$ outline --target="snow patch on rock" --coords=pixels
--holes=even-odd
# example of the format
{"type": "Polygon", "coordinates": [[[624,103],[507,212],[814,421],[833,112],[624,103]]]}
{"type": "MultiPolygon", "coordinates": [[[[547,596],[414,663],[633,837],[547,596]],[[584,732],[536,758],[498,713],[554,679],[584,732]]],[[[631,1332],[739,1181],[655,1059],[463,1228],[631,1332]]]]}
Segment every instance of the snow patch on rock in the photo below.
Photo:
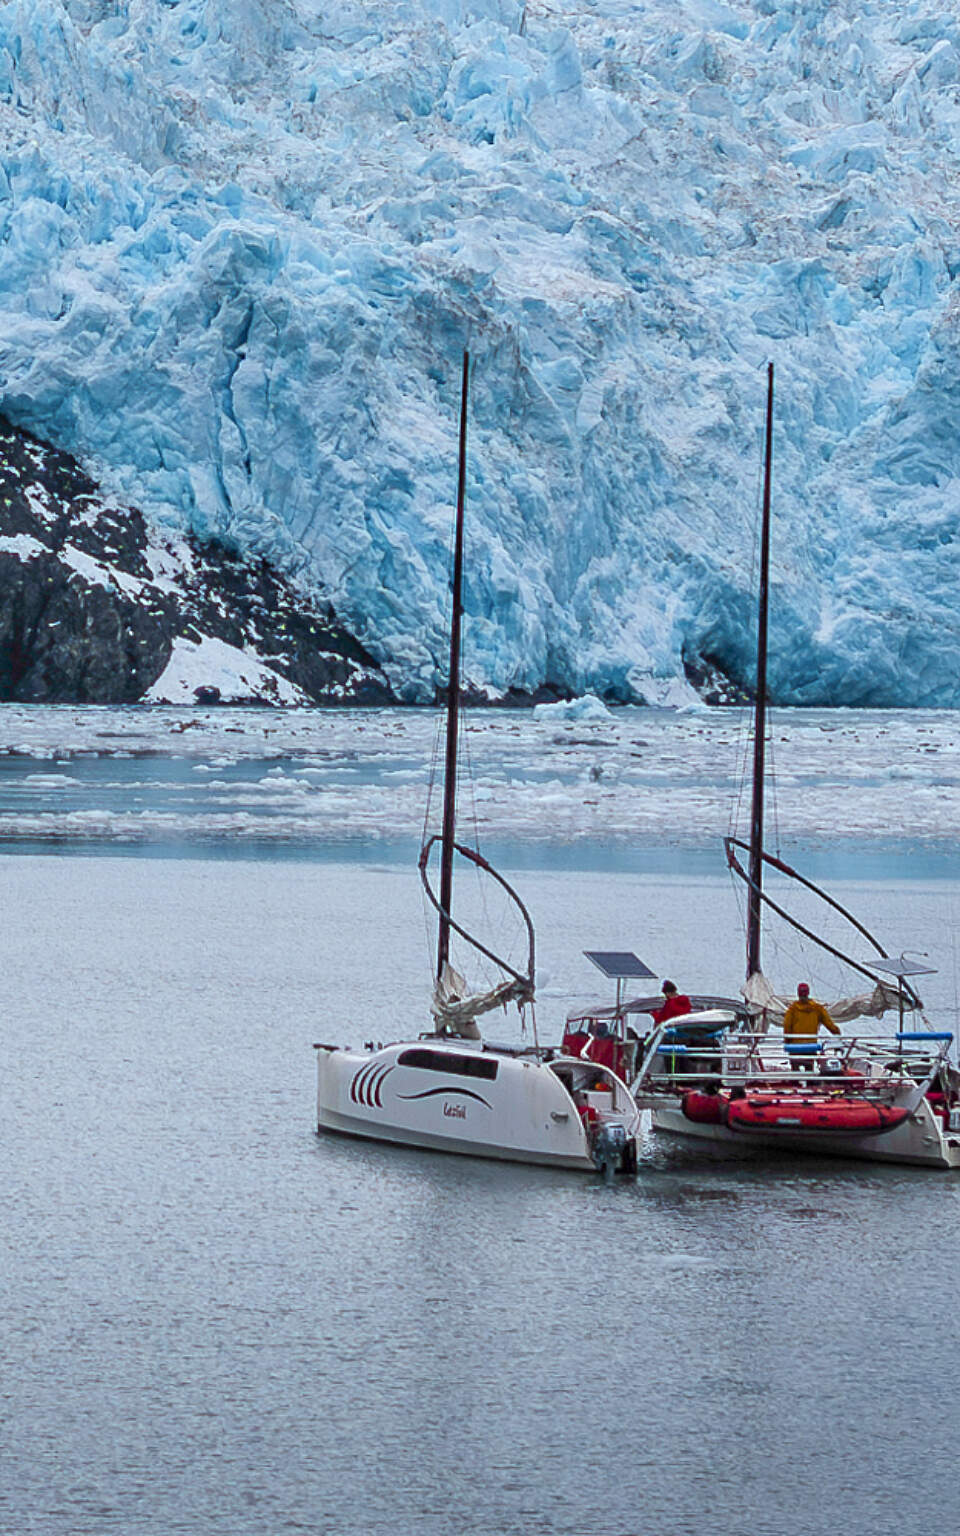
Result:
{"type": "Polygon", "coordinates": [[[163,673],[143,697],[146,703],[174,705],[197,702],[198,695],[215,695],[217,702],[230,703],[262,702],[283,705],[304,704],[310,702],[304,692],[250,654],[216,639],[205,637],[196,642],[179,636],[174,642],[170,659],[163,673]]]}

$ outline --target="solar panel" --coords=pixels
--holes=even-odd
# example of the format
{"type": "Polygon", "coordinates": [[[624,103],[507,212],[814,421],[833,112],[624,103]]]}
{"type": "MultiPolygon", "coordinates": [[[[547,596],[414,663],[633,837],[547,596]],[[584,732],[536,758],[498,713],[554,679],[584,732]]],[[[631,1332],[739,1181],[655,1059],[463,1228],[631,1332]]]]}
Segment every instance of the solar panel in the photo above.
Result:
{"type": "Polygon", "coordinates": [[[935,968],[928,967],[902,956],[897,959],[890,958],[882,959],[871,958],[863,963],[875,970],[883,971],[899,978],[924,974],[937,974],[935,968]]]}
{"type": "Polygon", "coordinates": [[[606,976],[613,979],[641,978],[654,978],[656,973],[651,970],[633,952],[598,951],[600,952],[583,951],[584,955],[606,976]]]}

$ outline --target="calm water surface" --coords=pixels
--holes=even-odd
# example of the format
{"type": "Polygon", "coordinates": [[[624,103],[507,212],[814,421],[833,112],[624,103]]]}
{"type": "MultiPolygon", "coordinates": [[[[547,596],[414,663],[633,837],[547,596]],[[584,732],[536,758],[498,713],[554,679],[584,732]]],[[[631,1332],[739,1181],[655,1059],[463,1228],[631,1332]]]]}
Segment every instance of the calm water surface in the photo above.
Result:
{"type": "MultiPolygon", "coordinates": [[[[960,1265],[960,1179],[944,1174],[816,1161],[716,1161],[691,1145],[650,1140],[637,1181],[614,1183],[315,1137],[313,1039],[387,1038],[422,1027],[430,951],[415,872],[395,863],[9,855],[3,856],[3,1205],[0,1530],[12,1536],[275,1536],[294,1531],[346,1536],[637,1536],[641,1533],[909,1533],[950,1528],[960,1430],[950,1394],[960,1371],[954,1314],[960,1265]]],[[[525,871],[522,884],[541,932],[542,1033],[555,1039],[566,998],[594,987],[582,948],[631,946],[686,985],[740,978],[738,915],[728,885],[680,862],[674,873],[525,871]]],[[[932,997],[951,1026],[956,1005],[953,880],[852,884],[846,893],[908,946],[939,951],[943,968],[932,997]]]]}

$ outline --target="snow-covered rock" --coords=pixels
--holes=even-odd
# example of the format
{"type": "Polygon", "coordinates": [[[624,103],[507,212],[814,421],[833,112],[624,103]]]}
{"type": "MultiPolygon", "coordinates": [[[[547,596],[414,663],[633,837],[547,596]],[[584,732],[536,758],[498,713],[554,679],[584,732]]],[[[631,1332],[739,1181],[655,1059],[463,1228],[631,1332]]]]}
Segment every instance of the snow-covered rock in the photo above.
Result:
{"type": "Polygon", "coordinates": [[[0,0],[0,405],[12,419],[81,458],[112,494],[169,526],[266,556],[324,594],[407,699],[431,697],[443,663],[460,355],[473,353],[466,671],[476,689],[593,691],[605,697],[676,697],[686,671],[748,681],[753,647],[751,581],[765,360],[778,363],[771,675],[776,697],[794,702],[946,704],[960,701],[957,534],[960,271],[960,24],[941,0],[564,0],[342,0],[0,0]]]}
{"type": "Polygon", "coordinates": [[[218,703],[246,702],[252,699],[284,705],[305,704],[311,702],[304,692],[275,670],[236,647],[211,637],[202,637],[195,641],[178,635],[174,640],[170,658],[164,671],[144,695],[144,702],[162,704],[191,704],[201,701],[215,689],[218,703]]]}

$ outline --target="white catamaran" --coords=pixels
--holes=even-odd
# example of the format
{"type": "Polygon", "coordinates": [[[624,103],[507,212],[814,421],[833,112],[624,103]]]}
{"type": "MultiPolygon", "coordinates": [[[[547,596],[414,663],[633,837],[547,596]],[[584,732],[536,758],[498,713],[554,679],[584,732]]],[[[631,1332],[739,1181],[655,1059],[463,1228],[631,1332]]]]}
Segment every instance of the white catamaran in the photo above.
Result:
{"type": "Polygon", "coordinates": [[[638,1104],[652,1111],[653,1128],[729,1147],[755,1146],[942,1168],[960,1168],[960,1072],[950,1059],[952,1033],[929,1029],[913,981],[932,969],[906,956],[891,957],[867,928],[828,894],[763,847],[767,632],[774,369],[769,365],[768,380],[750,841],[726,838],[728,867],[748,888],[746,980],[741,998],[691,996],[689,1013],[644,1029],[639,1022],[659,1010],[663,998],[637,997],[607,1009],[593,1009],[568,1020],[568,1035],[613,1034],[636,1059],[631,1081],[638,1104]],[[899,1016],[895,1034],[832,1034],[825,1043],[780,1034],[788,999],[777,996],[761,969],[761,918],[765,906],[869,983],[869,989],[830,1005],[829,1013],[838,1024],[877,1017],[894,1008],[899,1016]],[[855,958],[797,920],[764,889],[764,868],[772,868],[815,895],[874,953],[869,960],[855,958]],[[919,1014],[921,1027],[905,1028],[907,1012],[919,1014]],[[746,869],[739,860],[740,849],[750,855],[746,869]]]}
{"type": "Polygon", "coordinates": [[[608,1064],[539,1048],[533,1019],[533,1047],[494,1045],[482,1040],[476,1020],[492,1009],[513,1003],[532,1014],[534,991],[534,933],[530,917],[516,893],[477,851],[456,840],[457,753],[459,728],[463,550],[469,355],[463,354],[458,491],[455,529],[442,834],[426,838],[420,856],[421,879],[438,916],[438,946],[432,1029],[409,1040],[355,1049],[317,1043],[318,1080],[317,1129],[432,1150],[544,1165],[628,1173],[636,1170],[640,1114],[623,1078],[608,1064]],[[498,883],[520,912],[527,936],[526,968],[517,970],[472,936],[452,916],[454,855],[460,855],[498,883]],[[450,935],[454,932],[500,968],[505,978],[486,992],[472,994],[450,963],[450,935]],[[440,846],[440,893],[433,892],[428,861],[435,844],[440,846]]]}

